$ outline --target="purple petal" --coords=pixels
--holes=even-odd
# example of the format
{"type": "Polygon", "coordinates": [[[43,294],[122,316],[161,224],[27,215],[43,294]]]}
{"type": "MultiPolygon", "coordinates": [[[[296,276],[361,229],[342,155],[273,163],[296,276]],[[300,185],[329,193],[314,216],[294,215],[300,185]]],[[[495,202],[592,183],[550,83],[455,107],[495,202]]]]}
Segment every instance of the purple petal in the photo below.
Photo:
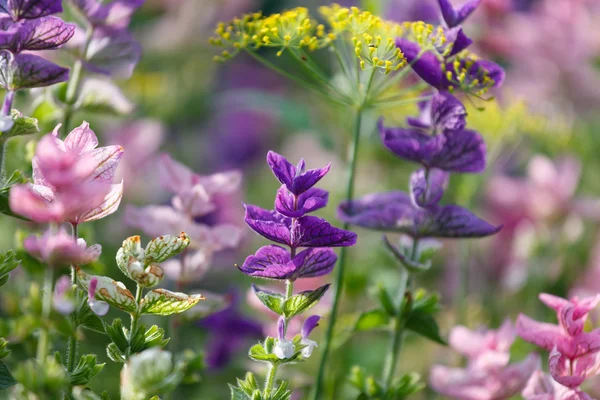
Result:
{"type": "Polygon", "coordinates": [[[434,155],[428,163],[432,167],[438,168],[452,172],[475,173],[481,172],[485,169],[486,163],[486,146],[480,134],[472,130],[467,130],[458,131],[448,131],[439,136],[443,137],[444,141],[441,145],[441,151],[434,155]]]}
{"type": "Polygon", "coordinates": [[[245,221],[251,229],[260,235],[272,241],[283,244],[291,245],[291,234],[290,229],[291,223],[291,219],[281,215],[275,211],[269,211],[253,205],[245,205],[245,221]]]}
{"type": "Polygon", "coordinates": [[[324,168],[307,170],[307,171],[301,173],[293,179],[292,187],[290,191],[298,196],[311,188],[329,172],[331,164],[329,162],[324,168]]]}
{"type": "Polygon", "coordinates": [[[322,189],[316,188],[312,188],[303,193],[298,196],[296,204],[293,203],[296,196],[288,191],[285,185],[282,185],[278,191],[275,203],[275,209],[280,213],[291,218],[298,218],[306,214],[326,206],[328,201],[328,192],[322,189]]]}
{"type": "Polygon", "coordinates": [[[278,338],[279,340],[283,340],[285,337],[285,319],[284,317],[280,317],[278,320],[277,326],[278,334],[278,338]]]}
{"type": "Polygon", "coordinates": [[[10,15],[16,21],[22,19],[34,19],[57,13],[61,13],[63,11],[62,7],[61,0],[0,0],[0,9],[10,15]]]}
{"type": "Polygon", "coordinates": [[[0,35],[0,49],[10,49],[14,53],[18,53],[25,50],[44,50],[56,48],[68,41],[73,35],[75,30],[75,26],[67,23],[56,17],[45,17],[38,20],[29,20],[21,22],[14,22],[8,18],[4,18],[0,20],[0,27],[3,31],[0,35]]]}
{"type": "Polygon", "coordinates": [[[463,31],[461,27],[456,27],[446,31],[446,38],[449,44],[453,46],[450,52],[446,57],[451,57],[455,55],[469,47],[473,42],[463,31]]]}
{"type": "Polygon", "coordinates": [[[516,326],[517,328],[517,334],[524,340],[550,351],[562,340],[563,335],[559,326],[547,323],[538,322],[522,314],[518,317],[516,326]]]}
{"type": "Polygon", "coordinates": [[[399,47],[408,63],[417,74],[426,82],[435,88],[441,89],[444,82],[444,78],[442,68],[442,62],[440,58],[431,51],[426,51],[420,55],[421,49],[419,45],[404,38],[396,38],[396,46],[399,47]]]}
{"type": "Polygon", "coordinates": [[[466,125],[466,119],[467,113],[463,104],[454,96],[447,92],[438,92],[431,98],[431,120],[435,130],[438,133],[444,132],[450,130],[462,130],[466,125]]]}
{"type": "Polygon", "coordinates": [[[126,79],[131,77],[133,71],[141,56],[141,48],[138,42],[125,30],[121,29],[101,28],[95,29],[86,56],[86,67],[94,72],[106,74],[116,78],[126,79]]]}
{"type": "Polygon", "coordinates": [[[124,153],[123,147],[119,145],[113,145],[98,148],[91,151],[91,154],[94,158],[97,164],[93,174],[93,178],[103,181],[112,181],[120,161],[124,153]]]}
{"type": "Polygon", "coordinates": [[[458,16],[456,11],[449,0],[438,0],[441,11],[442,16],[444,20],[449,27],[453,27],[458,24],[457,20],[458,16]]]}
{"type": "Polygon", "coordinates": [[[455,205],[447,205],[438,210],[429,217],[429,221],[422,224],[419,228],[419,234],[423,237],[469,238],[490,236],[498,232],[503,226],[494,226],[472,214],[469,210],[455,205]]]}
{"type": "Polygon", "coordinates": [[[64,143],[69,149],[78,150],[81,152],[88,152],[94,150],[98,145],[98,140],[96,135],[90,128],[88,122],[83,122],[80,126],[72,130],[67,136],[64,141],[64,143]]]}
{"type": "Polygon", "coordinates": [[[18,54],[14,55],[8,51],[2,50],[0,53],[0,68],[3,72],[0,76],[0,85],[8,90],[28,89],[47,86],[57,83],[67,81],[69,76],[69,70],[61,67],[40,57],[30,54],[18,54]]]}
{"type": "Polygon", "coordinates": [[[460,7],[456,13],[456,17],[455,23],[456,25],[460,24],[478,7],[481,2],[481,0],[469,0],[464,4],[460,7]]]}
{"type": "Polygon", "coordinates": [[[291,277],[296,270],[296,266],[290,263],[290,254],[288,250],[276,245],[268,245],[262,247],[253,255],[247,257],[244,263],[239,269],[244,273],[251,276],[261,277],[275,279],[287,279],[291,277]]]}
{"type": "Polygon", "coordinates": [[[111,185],[110,190],[99,205],[82,215],[76,223],[87,222],[97,220],[105,217],[115,212],[119,207],[123,194],[123,182],[111,185]]]}
{"type": "Polygon", "coordinates": [[[272,151],[269,151],[267,157],[267,162],[270,168],[275,176],[279,181],[281,183],[285,185],[290,189],[291,189],[296,172],[296,168],[284,157],[272,151]]]}
{"type": "Polygon", "coordinates": [[[331,226],[325,219],[312,216],[305,216],[296,220],[292,228],[292,247],[345,247],[355,245],[357,236],[355,233],[331,226]]]}
{"type": "Polygon", "coordinates": [[[433,136],[429,135],[418,129],[395,127],[384,127],[383,120],[379,120],[378,126],[383,144],[400,157],[410,161],[416,162],[428,167],[437,167],[432,160],[436,154],[443,150],[445,139],[442,135],[433,136]]]}
{"type": "Polygon", "coordinates": [[[316,328],[321,317],[317,315],[312,315],[307,318],[304,322],[302,326],[301,334],[302,338],[308,338],[308,337],[314,328],[316,328]]]}
{"type": "Polygon", "coordinates": [[[299,278],[315,277],[325,275],[332,271],[337,261],[337,255],[332,249],[324,248],[312,248],[301,251],[291,262],[294,267],[295,271],[294,275],[299,278]]]}
{"type": "Polygon", "coordinates": [[[410,180],[411,192],[411,197],[414,203],[420,207],[426,208],[437,205],[441,199],[447,186],[449,178],[449,174],[439,169],[433,168],[427,174],[425,169],[421,169],[413,173],[410,180]]]}
{"type": "Polygon", "coordinates": [[[96,0],[74,0],[73,4],[86,18],[93,26],[108,26],[118,28],[126,28],[129,24],[133,12],[143,4],[144,0],[115,0],[111,2],[100,2],[96,0]]]}

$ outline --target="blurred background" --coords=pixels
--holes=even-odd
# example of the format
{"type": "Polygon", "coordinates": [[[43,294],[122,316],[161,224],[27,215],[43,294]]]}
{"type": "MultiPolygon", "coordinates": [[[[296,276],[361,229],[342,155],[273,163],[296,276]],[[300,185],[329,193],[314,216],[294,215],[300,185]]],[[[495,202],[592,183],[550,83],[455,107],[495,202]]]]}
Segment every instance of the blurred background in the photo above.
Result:
{"type": "MultiPolygon", "coordinates": [[[[240,226],[244,236],[239,247],[216,252],[208,270],[187,287],[214,300],[181,320],[180,347],[207,351],[207,365],[200,384],[181,387],[173,398],[227,399],[228,385],[249,369],[264,372],[247,358],[247,348],[265,333],[274,331],[275,320],[248,294],[252,281],[234,267],[266,242],[244,226],[242,201],[271,209],[278,184],[265,163],[266,152],[271,148],[295,162],[302,156],[310,169],[332,163],[331,171],[319,185],[331,193],[329,206],[317,213],[341,227],[335,210],[344,193],[346,147],[350,138],[349,111],[327,102],[242,55],[222,64],[211,62],[216,50],[207,43],[217,22],[260,9],[266,14],[301,5],[314,11],[323,1],[265,0],[149,0],[134,17],[131,30],[143,47],[143,56],[131,80],[121,82],[123,115],[78,113],[73,122],[88,120],[103,144],[122,144],[126,151],[119,171],[125,182],[125,194],[119,212],[96,223],[83,225],[80,232],[89,242],[103,244],[102,260],[93,266],[96,273],[120,279],[113,257],[125,237],[140,233],[145,241],[151,238],[124,223],[126,205],[168,204],[171,197],[156,181],[158,156],[164,151],[202,176],[238,168],[244,176],[241,190],[216,197],[217,211],[201,219],[208,225],[226,221],[240,226]],[[201,319],[210,311],[223,310],[217,322],[201,319]]],[[[600,0],[484,0],[464,29],[475,41],[475,52],[506,67],[506,84],[482,112],[467,101],[469,126],[485,136],[489,154],[488,168],[483,175],[454,175],[443,202],[463,205],[504,228],[497,236],[476,241],[444,242],[444,249],[428,273],[416,277],[416,285],[440,293],[444,309],[438,314],[443,336],[454,325],[499,327],[503,320],[524,312],[536,319],[554,321],[554,315],[537,300],[537,293],[548,292],[565,297],[600,292],[600,156],[600,0]]],[[[359,364],[378,375],[387,349],[387,333],[346,333],[359,312],[375,305],[373,286],[384,285],[394,291],[398,265],[384,250],[379,233],[358,229],[359,241],[350,251],[339,329],[339,339],[331,359],[329,390],[334,399],[353,398],[354,390],[343,382],[352,365],[359,364]]],[[[414,166],[398,159],[383,147],[376,131],[377,112],[365,120],[360,146],[356,195],[392,189],[407,190],[408,177],[414,166]]],[[[341,2],[372,10],[394,21],[421,20],[438,23],[437,0],[366,0],[341,2]]],[[[400,372],[418,371],[426,377],[433,362],[451,364],[460,361],[447,349],[422,338],[408,336],[401,358],[400,372]]],[[[21,327],[10,342],[19,343],[19,335],[26,336],[27,322],[17,319],[25,307],[29,281],[17,277],[0,293],[2,317],[16,318],[17,322],[0,321],[0,336],[17,326],[21,327]]],[[[108,363],[95,385],[118,398],[118,367],[104,355],[105,337],[88,332],[82,351],[95,352],[108,363]]],[[[53,129],[52,102],[43,96],[24,95],[16,99],[16,108],[39,119],[44,133],[53,129]]],[[[320,355],[318,349],[308,362],[281,371],[301,395],[311,386],[320,355]]],[[[2,250],[16,246],[25,233],[36,228],[2,216],[0,220],[2,250]]],[[[28,171],[36,138],[13,140],[9,154],[22,154],[26,157],[8,157],[13,167],[28,171]]],[[[406,116],[418,113],[415,105],[385,111],[385,119],[401,124],[406,116]]],[[[516,361],[534,348],[519,339],[513,348],[516,361]]],[[[330,300],[324,299],[318,311],[326,315],[330,300]]],[[[596,389],[589,387],[589,393],[600,397],[600,377],[596,389]]],[[[315,331],[318,343],[326,328],[324,324],[315,331]]],[[[293,72],[296,65],[284,63],[284,69],[293,72]]],[[[175,281],[165,281],[164,286],[174,290],[175,281]]],[[[124,316],[113,310],[106,318],[124,316]]],[[[425,390],[422,398],[438,398],[425,390]]]]}

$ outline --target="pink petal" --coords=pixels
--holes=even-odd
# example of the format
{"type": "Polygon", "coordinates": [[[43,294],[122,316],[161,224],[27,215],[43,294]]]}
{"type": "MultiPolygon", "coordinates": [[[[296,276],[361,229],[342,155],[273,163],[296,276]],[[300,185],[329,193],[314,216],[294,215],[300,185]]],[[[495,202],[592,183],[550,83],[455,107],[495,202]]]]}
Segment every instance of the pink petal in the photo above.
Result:
{"type": "Polygon", "coordinates": [[[91,151],[96,148],[98,144],[98,140],[95,134],[89,127],[89,123],[84,121],[80,126],[72,130],[67,136],[64,141],[64,144],[69,148],[73,150],[77,150],[81,153],[91,151]]]}

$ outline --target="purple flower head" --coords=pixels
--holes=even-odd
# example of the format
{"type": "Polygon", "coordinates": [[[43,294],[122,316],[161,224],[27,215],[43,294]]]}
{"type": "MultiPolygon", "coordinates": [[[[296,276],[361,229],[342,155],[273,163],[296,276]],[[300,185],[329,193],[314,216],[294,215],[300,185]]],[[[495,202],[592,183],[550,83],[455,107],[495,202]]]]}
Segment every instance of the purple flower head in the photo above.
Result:
{"type": "Polygon", "coordinates": [[[438,0],[441,11],[442,16],[447,26],[451,28],[461,24],[479,5],[481,2],[481,0],[469,0],[460,7],[456,8],[452,5],[450,0],[438,0]]]}
{"type": "Polygon", "coordinates": [[[600,329],[595,329],[587,333],[583,329],[588,313],[600,303],[600,295],[580,300],[576,298],[569,300],[546,294],[540,294],[540,300],[549,307],[556,311],[559,324],[557,325],[535,321],[524,315],[520,315],[517,322],[517,332],[520,337],[551,352],[549,360],[549,367],[552,377],[561,384],[570,388],[577,388],[588,377],[596,375],[600,372],[600,329]]]}
{"type": "Polygon", "coordinates": [[[342,247],[351,246],[356,243],[356,234],[352,232],[331,226],[325,219],[312,216],[304,216],[297,219],[293,219],[282,215],[275,211],[269,211],[253,205],[245,205],[246,212],[245,216],[245,220],[250,228],[260,235],[272,241],[286,245],[292,248],[305,247],[342,247]]]}
{"type": "Polygon", "coordinates": [[[437,205],[441,199],[448,184],[449,176],[447,172],[435,168],[430,170],[420,169],[416,171],[411,175],[410,184],[411,198],[414,204],[419,207],[426,208],[433,207],[437,205]]]}
{"type": "MultiPolygon", "coordinates": [[[[464,238],[483,237],[495,234],[500,230],[502,226],[494,226],[479,218],[466,209],[455,205],[431,205],[427,208],[422,208],[414,204],[410,196],[404,192],[396,191],[392,192],[380,193],[368,195],[353,201],[341,203],[338,209],[338,216],[342,221],[369,229],[404,233],[414,238],[438,237],[449,238],[464,238]]],[[[438,192],[439,189],[432,188],[431,193],[438,192]]]]}
{"type": "Polygon", "coordinates": [[[328,202],[329,193],[323,189],[315,188],[311,188],[297,196],[290,192],[288,190],[286,185],[282,185],[277,192],[275,203],[275,210],[285,216],[292,218],[298,218],[303,216],[308,213],[315,211],[326,206],[328,202]]]}
{"type": "Polygon", "coordinates": [[[235,293],[229,294],[230,305],[225,309],[209,316],[199,321],[197,325],[207,330],[210,336],[209,343],[207,347],[206,361],[209,367],[215,369],[225,367],[231,360],[234,355],[245,345],[248,340],[257,338],[263,335],[263,329],[261,324],[257,321],[244,317],[239,310],[239,296],[235,293]]]}
{"type": "Polygon", "coordinates": [[[259,249],[256,254],[248,257],[240,268],[241,271],[247,275],[261,278],[285,280],[294,280],[298,278],[302,278],[315,277],[325,275],[331,272],[337,260],[337,256],[333,250],[326,248],[312,248],[303,250],[292,259],[288,250],[276,245],[268,245],[259,249]]]}
{"type": "Polygon", "coordinates": [[[461,130],[449,130],[433,136],[426,133],[421,129],[413,128],[389,127],[383,126],[383,119],[378,124],[381,138],[385,146],[401,158],[418,163],[429,169],[436,168],[450,172],[477,173],[485,170],[486,160],[486,146],[480,134],[475,131],[467,129],[461,130]]]}
{"type": "Polygon", "coordinates": [[[284,157],[270,150],[267,156],[267,162],[276,178],[293,194],[297,196],[307,191],[326,175],[330,168],[330,163],[323,168],[317,169],[305,170],[305,163],[302,158],[296,167],[295,167],[284,157]]]}
{"type": "Polygon", "coordinates": [[[50,16],[38,19],[15,22],[8,18],[0,18],[0,49],[6,49],[16,54],[26,50],[33,51],[46,50],[58,48],[69,40],[73,36],[75,29],[74,25],[66,23],[57,17],[50,16]]]}
{"type": "Polygon", "coordinates": [[[53,84],[67,81],[69,76],[69,70],[59,66],[45,59],[35,55],[26,53],[14,54],[7,50],[0,50],[0,68],[3,72],[0,76],[0,86],[10,91],[15,91],[21,89],[28,89],[48,86],[53,84]]]}
{"type": "Polygon", "coordinates": [[[455,97],[447,92],[436,92],[430,100],[420,103],[419,105],[421,112],[419,118],[407,117],[407,124],[414,128],[420,128],[429,131],[434,134],[450,131],[463,130],[466,126],[466,119],[467,113],[463,104],[455,97]]]}
{"type": "Polygon", "coordinates": [[[35,19],[62,12],[62,0],[0,0],[0,11],[9,15],[15,22],[23,19],[35,19]]]}

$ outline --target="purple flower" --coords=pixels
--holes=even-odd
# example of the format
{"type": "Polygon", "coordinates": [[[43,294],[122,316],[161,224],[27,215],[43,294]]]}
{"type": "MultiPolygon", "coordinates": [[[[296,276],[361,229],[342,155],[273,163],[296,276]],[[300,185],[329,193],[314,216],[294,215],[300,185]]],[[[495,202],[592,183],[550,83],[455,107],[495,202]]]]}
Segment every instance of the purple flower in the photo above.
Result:
{"type": "Polygon", "coordinates": [[[520,314],[517,323],[517,330],[520,337],[545,349],[550,352],[549,367],[552,376],[558,383],[573,389],[578,388],[588,377],[597,375],[600,371],[600,329],[595,329],[588,333],[583,330],[589,312],[600,303],[600,295],[580,300],[576,298],[569,300],[546,294],[540,294],[540,300],[549,307],[556,311],[559,324],[555,325],[536,321],[524,315],[520,314]]]}
{"type": "Polygon", "coordinates": [[[6,50],[0,50],[0,70],[3,72],[0,75],[0,86],[10,91],[15,91],[19,89],[28,89],[48,86],[57,83],[67,81],[69,76],[69,70],[59,66],[45,59],[35,55],[26,53],[18,54],[14,54],[6,50]]]}
{"type": "Polygon", "coordinates": [[[466,119],[467,113],[463,104],[455,97],[447,92],[437,92],[430,100],[422,102],[419,105],[421,112],[419,118],[407,117],[407,124],[415,128],[420,128],[429,131],[433,134],[441,133],[446,131],[463,130],[466,126],[466,119]]]}
{"type": "Polygon", "coordinates": [[[102,2],[95,0],[73,0],[74,5],[94,27],[108,26],[116,28],[125,28],[129,25],[132,14],[143,4],[145,0],[117,0],[110,2],[102,2]]]}
{"type": "Polygon", "coordinates": [[[114,78],[126,79],[131,77],[135,68],[141,57],[141,46],[127,30],[108,27],[96,28],[86,52],[85,57],[85,64],[88,69],[93,72],[108,75],[114,78]]]}
{"type": "Polygon", "coordinates": [[[267,245],[259,249],[256,254],[248,257],[240,268],[242,272],[250,276],[272,279],[293,280],[300,278],[315,277],[325,275],[331,272],[337,260],[337,256],[333,250],[326,248],[314,248],[303,250],[292,261],[289,251],[277,245],[267,245]]]}
{"type": "Polygon", "coordinates": [[[0,11],[8,14],[14,21],[18,21],[22,19],[35,19],[62,12],[62,0],[0,0],[0,11]]]}
{"type": "Polygon", "coordinates": [[[25,250],[33,256],[41,260],[49,266],[54,267],[73,265],[83,265],[96,260],[100,256],[102,248],[97,244],[88,248],[84,239],[75,239],[64,231],[64,229],[60,229],[56,232],[49,230],[39,237],[35,236],[31,236],[25,239],[23,243],[25,250]]]}
{"type": "Polygon", "coordinates": [[[330,169],[330,163],[323,168],[317,169],[305,170],[305,163],[302,158],[296,167],[295,167],[284,157],[270,150],[267,156],[267,162],[276,178],[293,194],[297,196],[305,192],[317,183],[320,179],[324,177],[330,169]]]}
{"type": "Polygon", "coordinates": [[[63,275],[56,282],[54,291],[53,296],[53,300],[52,304],[54,309],[63,315],[69,315],[76,309],[76,305],[74,293],[73,288],[70,277],[63,275]]]}
{"type": "Polygon", "coordinates": [[[329,193],[323,189],[315,188],[311,188],[297,196],[290,192],[284,184],[277,192],[275,203],[275,210],[285,216],[292,218],[298,218],[303,216],[308,213],[315,211],[326,206],[328,202],[329,193]]]}
{"type": "Polygon", "coordinates": [[[539,370],[532,375],[522,393],[525,400],[592,400],[591,396],[590,396],[579,389],[571,389],[560,384],[553,379],[553,378],[539,370]]]}
{"type": "Polygon", "coordinates": [[[310,357],[315,347],[319,347],[318,346],[317,342],[307,338],[315,327],[316,328],[321,317],[317,315],[312,315],[305,320],[302,326],[301,335],[301,340],[300,344],[305,346],[302,350],[302,357],[306,358],[310,357]]]}
{"type": "Polygon", "coordinates": [[[198,325],[208,331],[210,335],[209,344],[207,348],[206,361],[209,367],[214,368],[221,368],[227,365],[240,348],[242,348],[249,339],[255,339],[261,337],[263,333],[262,325],[256,321],[247,318],[240,314],[238,296],[232,293],[230,306],[219,312],[211,315],[199,321],[198,325]]]}
{"type": "Polygon", "coordinates": [[[479,5],[481,2],[481,0],[469,0],[460,7],[456,8],[451,4],[450,0],[438,0],[443,18],[447,25],[447,26],[451,28],[461,24],[479,5]]]}
{"type": "Polygon", "coordinates": [[[15,22],[8,18],[0,18],[0,49],[6,49],[16,54],[26,50],[33,51],[55,49],[68,41],[73,36],[75,29],[74,25],[66,23],[59,18],[51,16],[38,19],[15,22]]]}

